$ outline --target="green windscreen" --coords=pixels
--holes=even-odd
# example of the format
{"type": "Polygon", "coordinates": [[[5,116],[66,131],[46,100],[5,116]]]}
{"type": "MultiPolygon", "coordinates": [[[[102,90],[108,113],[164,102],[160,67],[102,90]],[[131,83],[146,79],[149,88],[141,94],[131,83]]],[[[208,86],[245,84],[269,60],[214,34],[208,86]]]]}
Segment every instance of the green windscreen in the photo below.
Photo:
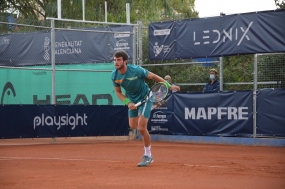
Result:
{"type": "MultiPolygon", "coordinates": [[[[113,85],[111,79],[111,72],[114,68],[113,63],[104,63],[100,64],[81,64],[57,65],[55,69],[55,84],[56,104],[82,104],[89,105],[93,104],[102,105],[122,105],[122,103],[115,94],[113,85]]],[[[52,76],[51,65],[46,66],[26,67],[21,69],[9,68],[0,68],[0,91],[2,88],[1,104],[52,104],[52,76]],[[32,68],[41,69],[43,70],[36,70],[32,68]]]]}

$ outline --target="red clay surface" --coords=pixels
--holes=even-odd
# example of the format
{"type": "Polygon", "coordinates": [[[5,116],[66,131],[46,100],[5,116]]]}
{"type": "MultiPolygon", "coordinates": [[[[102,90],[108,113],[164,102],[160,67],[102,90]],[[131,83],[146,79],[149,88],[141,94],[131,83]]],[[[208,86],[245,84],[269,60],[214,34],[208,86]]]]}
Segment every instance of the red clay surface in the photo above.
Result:
{"type": "Polygon", "coordinates": [[[0,145],[0,189],[31,189],[35,188],[48,189],[92,189],[96,188],[113,189],[175,189],[188,189],[192,188],[199,189],[285,189],[285,149],[274,147],[237,146],[229,145],[215,145],[180,143],[152,142],[152,151],[154,158],[154,163],[147,167],[136,167],[143,153],[142,141],[132,140],[130,141],[117,141],[113,142],[99,141],[90,143],[64,144],[7,145],[0,145]]]}

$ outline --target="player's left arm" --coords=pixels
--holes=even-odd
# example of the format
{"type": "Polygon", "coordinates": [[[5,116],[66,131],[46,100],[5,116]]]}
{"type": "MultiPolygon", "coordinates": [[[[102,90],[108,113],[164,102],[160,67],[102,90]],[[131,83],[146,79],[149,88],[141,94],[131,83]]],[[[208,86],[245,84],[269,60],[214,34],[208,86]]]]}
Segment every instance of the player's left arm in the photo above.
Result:
{"type": "MultiPolygon", "coordinates": [[[[157,75],[151,72],[149,72],[147,78],[150,79],[151,79],[157,82],[168,82],[164,80],[164,79],[157,75]]],[[[172,85],[169,89],[171,90],[175,90],[180,91],[180,87],[176,85],[172,85]]]]}

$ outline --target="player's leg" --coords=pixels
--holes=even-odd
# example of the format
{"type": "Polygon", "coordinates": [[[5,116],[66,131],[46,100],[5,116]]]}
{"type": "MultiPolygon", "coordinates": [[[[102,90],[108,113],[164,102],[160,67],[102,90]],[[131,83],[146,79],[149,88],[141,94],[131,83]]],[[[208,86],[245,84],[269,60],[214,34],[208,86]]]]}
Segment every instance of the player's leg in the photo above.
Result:
{"type": "Polygon", "coordinates": [[[129,110],[128,113],[129,121],[129,125],[131,128],[132,129],[137,129],[138,125],[138,118],[139,120],[138,114],[138,110],[129,110]]]}
{"type": "Polygon", "coordinates": [[[129,117],[129,125],[131,128],[132,129],[137,129],[138,127],[138,123],[139,117],[138,116],[136,117],[132,117],[134,118],[129,117]]]}
{"type": "Polygon", "coordinates": [[[142,139],[145,147],[151,146],[150,145],[151,141],[149,133],[147,129],[148,118],[145,118],[143,115],[139,117],[138,122],[138,129],[142,136],[142,139]]]}
{"type": "Polygon", "coordinates": [[[138,122],[138,129],[142,136],[143,142],[145,147],[151,146],[150,145],[150,137],[149,133],[147,129],[147,124],[151,114],[152,102],[147,102],[142,105],[138,107],[138,113],[139,117],[138,122]]]}
{"type": "Polygon", "coordinates": [[[138,110],[129,110],[128,114],[129,120],[129,125],[132,130],[133,134],[135,138],[138,136],[138,129],[137,131],[138,123],[138,118],[139,120],[138,114],[138,110]]]}
{"type": "MultiPolygon", "coordinates": [[[[148,118],[147,118],[145,118],[145,115],[140,115],[142,114],[139,112],[145,113],[145,108],[142,108],[142,110],[140,106],[137,110],[133,110],[129,111],[129,124],[132,129],[138,129],[138,130],[142,136],[142,139],[145,147],[151,146],[150,145],[150,136],[148,132],[147,127],[148,118]]],[[[150,110],[146,115],[148,117],[149,117],[150,114],[150,110]]],[[[148,106],[147,108],[149,108],[148,106]]]]}
{"type": "Polygon", "coordinates": [[[138,129],[142,136],[145,152],[141,162],[138,165],[139,167],[146,166],[153,162],[153,158],[151,154],[151,140],[150,135],[147,129],[147,124],[150,117],[151,111],[152,103],[148,102],[150,103],[146,103],[138,108],[139,110],[138,129]]]}

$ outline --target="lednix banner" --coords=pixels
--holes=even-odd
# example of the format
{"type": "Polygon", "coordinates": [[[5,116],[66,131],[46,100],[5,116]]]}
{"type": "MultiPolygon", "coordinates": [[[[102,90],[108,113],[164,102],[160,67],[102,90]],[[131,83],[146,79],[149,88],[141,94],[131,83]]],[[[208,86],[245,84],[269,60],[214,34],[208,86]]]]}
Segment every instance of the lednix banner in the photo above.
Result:
{"type": "Polygon", "coordinates": [[[153,23],[149,25],[149,56],[151,60],[174,59],[182,59],[208,57],[215,57],[232,55],[279,52],[285,52],[285,9],[280,10],[249,13],[230,15],[215,17],[191,19],[158,23],[153,23]]]}
{"type": "MultiPolygon", "coordinates": [[[[101,28],[87,28],[88,30],[101,31],[99,32],[56,30],[55,33],[55,63],[97,63],[110,62],[112,61],[114,52],[122,49],[128,53],[130,60],[132,60],[132,44],[133,37],[131,34],[132,30],[133,30],[131,26],[113,26],[115,27],[101,28]],[[104,33],[103,31],[106,31],[110,33],[104,33]]],[[[38,65],[42,65],[51,64],[51,32],[32,32],[30,33],[19,33],[0,35],[0,66],[15,66],[38,65]]]]}

